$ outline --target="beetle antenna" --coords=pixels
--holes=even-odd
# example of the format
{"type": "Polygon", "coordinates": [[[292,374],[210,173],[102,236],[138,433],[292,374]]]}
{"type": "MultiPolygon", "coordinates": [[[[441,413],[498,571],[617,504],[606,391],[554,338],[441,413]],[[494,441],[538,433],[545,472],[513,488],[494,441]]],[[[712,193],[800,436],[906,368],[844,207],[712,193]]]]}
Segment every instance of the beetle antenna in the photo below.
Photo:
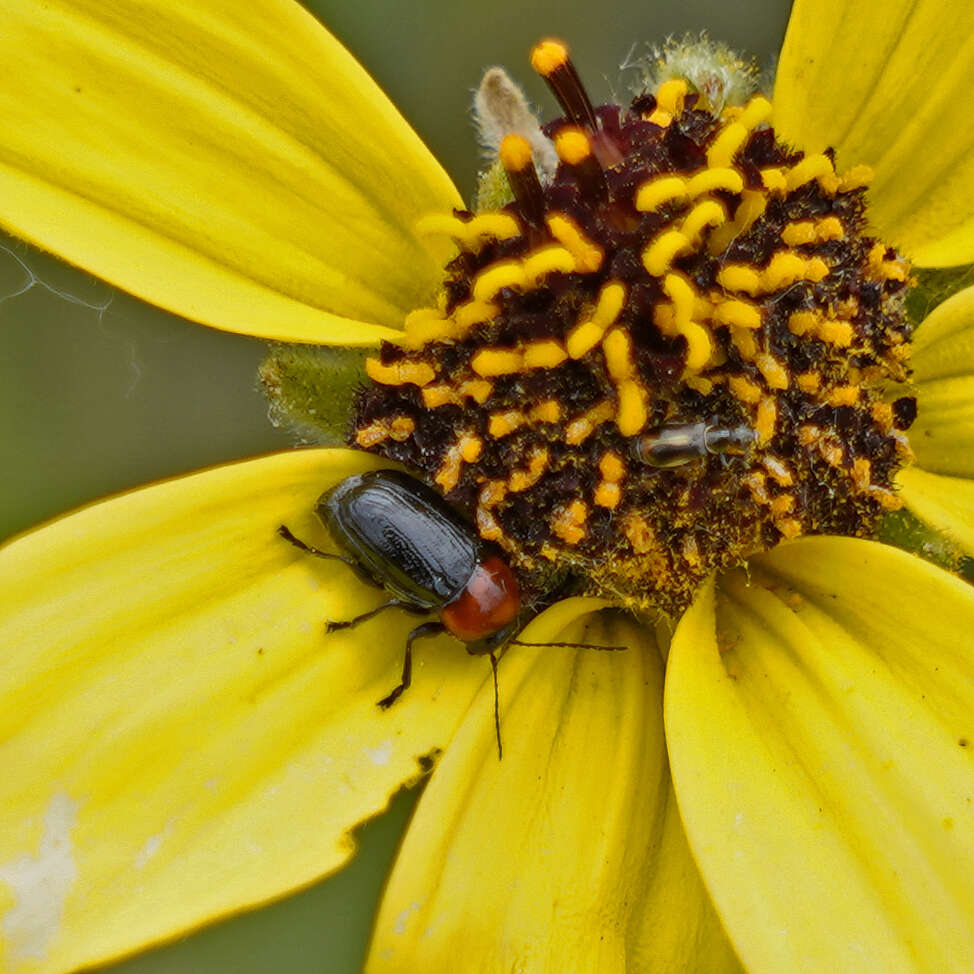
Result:
{"type": "Polygon", "coordinates": [[[591,649],[603,651],[625,651],[628,647],[624,645],[608,645],[568,642],[544,642],[540,643],[528,642],[515,639],[509,639],[508,644],[524,646],[543,647],[553,647],[570,648],[591,649]]]}
{"type": "Polygon", "coordinates": [[[502,761],[502,747],[500,727],[499,708],[499,694],[497,668],[497,660],[494,652],[490,652],[489,656],[492,668],[495,701],[494,702],[494,710],[495,732],[497,744],[498,755],[498,759],[502,761]]]}

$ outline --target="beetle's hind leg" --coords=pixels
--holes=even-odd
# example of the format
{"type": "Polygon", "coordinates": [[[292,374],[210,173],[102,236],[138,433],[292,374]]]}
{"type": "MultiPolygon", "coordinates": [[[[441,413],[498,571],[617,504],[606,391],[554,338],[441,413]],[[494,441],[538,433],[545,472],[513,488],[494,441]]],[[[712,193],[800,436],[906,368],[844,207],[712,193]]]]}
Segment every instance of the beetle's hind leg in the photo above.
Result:
{"type": "Polygon", "coordinates": [[[431,621],[418,626],[411,631],[406,640],[401,680],[400,684],[389,694],[378,702],[378,706],[384,710],[391,706],[411,683],[412,659],[412,643],[418,638],[440,634],[445,631],[445,627],[441,622],[431,621]]]}

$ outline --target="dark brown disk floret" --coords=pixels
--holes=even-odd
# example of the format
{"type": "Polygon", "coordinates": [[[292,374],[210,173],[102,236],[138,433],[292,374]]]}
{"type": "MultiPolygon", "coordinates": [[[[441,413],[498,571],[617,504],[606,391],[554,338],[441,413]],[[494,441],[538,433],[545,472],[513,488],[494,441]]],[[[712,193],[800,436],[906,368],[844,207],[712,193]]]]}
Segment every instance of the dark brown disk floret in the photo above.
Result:
{"type": "Polygon", "coordinates": [[[902,431],[913,417],[909,400],[887,401],[887,384],[906,377],[909,327],[902,307],[909,269],[894,251],[864,234],[864,168],[837,176],[830,153],[806,156],[779,143],[766,123],[772,106],[761,96],[718,117],[697,108],[683,82],[667,82],[654,97],[588,111],[579,100],[571,116],[546,126],[561,161],[554,180],[542,187],[523,139],[506,139],[500,155],[517,198],[500,212],[444,214],[430,225],[455,237],[461,252],[446,268],[441,306],[410,314],[402,343],[386,343],[367,366],[372,383],[359,396],[351,443],[407,465],[470,515],[482,536],[505,549],[529,593],[541,594],[566,577],[580,590],[635,608],[679,613],[707,574],[803,534],[869,535],[884,512],[899,506],[892,479],[910,452],[902,431]]]}

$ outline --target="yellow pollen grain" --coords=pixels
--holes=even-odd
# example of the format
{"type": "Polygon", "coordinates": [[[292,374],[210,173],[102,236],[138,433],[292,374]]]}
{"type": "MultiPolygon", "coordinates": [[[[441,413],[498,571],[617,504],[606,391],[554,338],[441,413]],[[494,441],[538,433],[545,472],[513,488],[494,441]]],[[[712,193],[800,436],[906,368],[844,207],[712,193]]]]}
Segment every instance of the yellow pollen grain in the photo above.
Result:
{"type": "Polygon", "coordinates": [[[778,414],[776,403],[772,398],[766,396],[761,398],[757,410],[754,428],[758,438],[758,445],[763,446],[768,444],[774,436],[777,422],[778,414]]]}
{"type": "Polygon", "coordinates": [[[621,489],[618,483],[602,481],[596,488],[594,492],[593,499],[596,505],[610,509],[614,509],[618,504],[621,498],[621,489]]]}
{"type": "Polygon", "coordinates": [[[761,326],[762,318],[760,308],[747,302],[738,300],[728,300],[716,305],[713,315],[714,323],[744,328],[757,329],[761,326]]]}
{"type": "Polygon", "coordinates": [[[490,396],[493,390],[493,384],[483,379],[470,379],[460,383],[459,390],[462,395],[474,399],[477,403],[482,405],[490,396]]]}
{"type": "Polygon", "coordinates": [[[367,449],[389,438],[397,442],[404,442],[415,430],[415,421],[409,417],[397,416],[390,422],[383,420],[379,420],[359,430],[356,436],[356,444],[367,449]]]}
{"type": "Polygon", "coordinates": [[[652,525],[640,514],[632,513],[627,516],[622,524],[623,532],[635,552],[639,554],[644,554],[658,547],[658,540],[652,525]]]}
{"type": "Polygon", "coordinates": [[[506,213],[486,213],[476,216],[466,224],[468,241],[474,242],[479,238],[492,238],[500,240],[510,239],[520,235],[520,226],[516,218],[506,213]]]}
{"type": "Polygon", "coordinates": [[[851,474],[851,478],[856,488],[863,491],[868,489],[871,485],[872,477],[871,463],[869,459],[860,457],[853,460],[851,474]]]}
{"type": "Polygon", "coordinates": [[[579,445],[593,433],[597,427],[612,419],[615,413],[615,405],[609,400],[605,400],[574,419],[565,428],[565,443],[572,446],[579,445]]]}
{"type": "Polygon", "coordinates": [[[512,374],[522,371],[523,366],[523,356],[520,350],[514,349],[505,349],[487,348],[477,352],[471,360],[471,367],[478,375],[485,377],[512,374]]]}
{"type": "Polygon", "coordinates": [[[543,278],[552,273],[574,273],[576,264],[575,258],[569,250],[558,244],[551,244],[538,249],[529,254],[523,261],[523,268],[524,276],[529,286],[535,286],[543,278]]]}
{"type": "Polygon", "coordinates": [[[478,505],[486,510],[495,507],[503,500],[507,493],[507,487],[502,481],[488,481],[481,490],[478,496],[478,505]]]}
{"type": "Polygon", "coordinates": [[[675,314],[676,327],[682,331],[683,327],[690,322],[693,314],[697,292],[687,278],[683,274],[668,273],[663,282],[663,290],[673,303],[675,314]]]}
{"type": "Polygon", "coordinates": [[[565,126],[555,135],[554,142],[556,152],[560,160],[570,165],[577,165],[583,161],[591,155],[591,143],[584,130],[576,126],[565,126]]]}
{"type": "Polygon", "coordinates": [[[529,420],[533,422],[555,423],[561,420],[562,414],[562,407],[560,402],[554,399],[550,399],[539,403],[530,410],[528,414],[529,420]]]}
{"type": "Polygon", "coordinates": [[[555,71],[567,64],[569,57],[567,46],[562,42],[552,39],[547,39],[538,43],[532,50],[530,58],[532,68],[543,77],[547,77],[555,71]]]}
{"type": "Polygon", "coordinates": [[[425,215],[416,221],[415,230],[419,236],[449,236],[459,240],[465,240],[467,235],[467,228],[465,223],[452,214],[440,212],[433,212],[425,215]]]}
{"type": "Polygon", "coordinates": [[[891,404],[886,402],[876,402],[871,409],[871,415],[874,421],[884,433],[888,433],[893,427],[894,416],[891,404]]]}
{"type": "Polygon", "coordinates": [[[647,272],[652,276],[659,277],[665,274],[671,267],[674,259],[678,256],[691,250],[693,246],[684,234],[678,230],[669,230],[656,237],[642,252],[642,262],[647,272]]]}
{"type": "Polygon", "coordinates": [[[771,389],[783,390],[789,387],[789,374],[782,364],[772,355],[768,353],[759,353],[755,359],[755,364],[762,375],[767,385],[771,389]]]}
{"type": "Polygon", "coordinates": [[[867,186],[874,177],[874,171],[870,166],[863,164],[858,164],[842,175],[839,187],[840,191],[847,192],[867,186]]]}
{"type": "Polygon", "coordinates": [[[786,185],[789,192],[794,191],[809,182],[821,177],[834,174],[834,167],[829,157],[821,153],[817,153],[805,157],[785,172],[786,185]]]}
{"type": "Polygon", "coordinates": [[[567,544],[574,545],[583,539],[586,533],[583,527],[588,515],[587,505],[576,499],[556,512],[550,522],[552,532],[567,544]]]}
{"type": "Polygon", "coordinates": [[[365,364],[366,374],[374,381],[380,384],[393,386],[411,384],[421,387],[429,384],[435,377],[435,372],[429,364],[424,362],[401,361],[384,366],[378,359],[368,358],[365,364]]]}
{"type": "Polygon", "coordinates": [[[822,320],[819,314],[809,311],[796,311],[789,316],[788,323],[789,332],[799,337],[809,333],[816,333],[820,326],[822,320]]]}
{"type": "Polygon", "coordinates": [[[615,382],[619,382],[627,378],[631,375],[633,368],[631,356],[631,343],[628,333],[620,328],[614,328],[606,334],[602,344],[603,352],[608,373],[615,382]]]}
{"type": "Polygon", "coordinates": [[[545,446],[534,450],[528,459],[528,466],[526,470],[514,470],[509,478],[506,486],[511,493],[523,492],[533,486],[541,477],[549,463],[549,451],[545,446]]]}
{"type": "Polygon", "coordinates": [[[527,284],[521,263],[515,260],[502,260],[490,265],[478,273],[474,279],[472,291],[474,300],[480,302],[490,302],[503,288],[511,288],[522,290],[527,284]]]}
{"type": "Polygon", "coordinates": [[[761,391],[760,387],[745,376],[737,375],[733,375],[728,377],[728,387],[733,396],[740,401],[747,403],[756,403],[760,401],[761,397],[761,391]]]}
{"type": "Polygon", "coordinates": [[[815,225],[815,229],[816,239],[820,242],[824,242],[843,239],[845,235],[845,231],[841,220],[835,216],[829,216],[818,221],[815,225]]]}
{"type": "Polygon", "coordinates": [[[530,143],[523,137],[513,133],[505,136],[501,143],[499,151],[499,158],[504,169],[510,172],[520,172],[527,169],[529,165],[533,165],[533,158],[530,143]]]}
{"type": "Polygon", "coordinates": [[[525,417],[518,409],[490,414],[488,425],[488,434],[495,439],[503,438],[513,432],[525,422],[525,417]]]}
{"type": "Polygon", "coordinates": [[[826,400],[829,405],[836,406],[850,406],[854,405],[858,402],[861,390],[859,385],[846,385],[836,386],[829,392],[826,400]]]}
{"type": "Polygon", "coordinates": [[[655,178],[640,185],[637,191],[635,202],[636,209],[641,212],[654,212],[666,203],[686,200],[688,196],[687,183],[682,177],[670,175],[655,178]]]}
{"type": "Polygon", "coordinates": [[[407,315],[404,324],[404,333],[400,343],[405,347],[415,349],[434,341],[450,339],[456,336],[457,329],[453,320],[445,317],[436,309],[425,308],[414,311],[407,315]]]}
{"type": "Polygon", "coordinates": [[[473,300],[465,303],[456,309],[453,316],[457,326],[461,334],[478,324],[491,320],[499,314],[500,310],[496,303],[473,300]]]}
{"type": "Polygon", "coordinates": [[[616,415],[616,424],[622,436],[632,436],[641,431],[648,421],[647,402],[647,396],[645,391],[639,383],[631,379],[627,379],[620,383],[617,390],[618,398],[618,405],[616,415]]]}
{"type": "Polygon", "coordinates": [[[851,345],[854,335],[854,328],[851,322],[838,320],[824,320],[819,323],[816,332],[817,336],[824,342],[841,347],[847,347],[851,345]]]}
{"type": "Polygon", "coordinates": [[[563,346],[558,342],[552,339],[535,341],[525,345],[523,353],[524,367],[528,369],[545,368],[554,368],[563,363],[569,357],[563,346]]]}
{"type": "Polygon", "coordinates": [[[575,270],[579,273],[593,273],[601,267],[604,254],[601,248],[589,240],[571,218],[563,214],[556,213],[548,216],[546,222],[553,237],[573,254],[575,261],[575,270]]]}
{"type": "Polygon", "coordinates": [[[610,281],[604,285],[600,291],[593,319],[597,323],[605,327],[615,322],[625,303],[627,292],[625,285],[616,281],[610,281]]]}
{"type": "Polygon", "coordinates": [[[802,534],[802,529],[801,524],[796,518],[782,518],[775,521],[775,526],[782,535],[785,540],[794,540],[802,534]]]}
{"type": "Polygon", "coordinates": [[[713,344],[711,332],[701,324],[692,321],[681,327],[681,333],[687,342],[687,350],[686,369],[688,373],[699,372],[710,360],[713,350],[713,344]]]}
{"type": "Polygon", "coordinates": [[[761,178],[763,186],[771,193],[778,195],[782,195],[786,192],[788,187],[784,169],[779,167],[769,167],[761,170],[761,178]]]}
{"type": "Polygon", "coordinates": [[[773,110],[771,102],[763,96],[757,95],[751,99],[737,118],[737,122],[749,130],[766,121],[771,117],[773,110]]]}
{"type": "Polygon", "coordinates": [[[821,385],[821,374],[814,372],[805,372],[796,375],[795,380],[799,389],[807,394],[812,394],[817,392],[821,385]]]}
{"type": "Polygon", "coordinates": [[[458,482],[463,462],[473,463],[478,459],[482,450],[482,441],[479,436],[469,433],[461,433],[457,440],[446,452],[434,480],[446,494],[454,488],[458,482]]]}
{"type": "Polygon", "coordinates": [[[717,273],[717,283],[722,287],[731,291],[745,292],[753,297],[761,291],[761,279],[759,274],[752,266],[745,264],[727,264],[717,273]]]}
{"type": "Polygon", "coordinates": [[[585,321],[576,326],[570,331],[566,340],[566,348],[570,357],[574,359],[580,359],[600,342],[604,333],[603,329],[593,321],[585,321]]]}
{"type": "Polygon", "coordinates": [[[686,184],[686,194],[692,198],[717,190],[723,190],[733,193],[738,193],[742,192],[744,185],[742,174],[734,168],[725,167],[704,169],[689,179],[686,184]]]}
{"type": "Polygon", "coordinates": [[[735,211],[733,219],[712,231],[707,241],[707,250],[713,256],[719,256],[736,237],[746,232],[763,214],[767,206],[767,198],[761,191],[753,190],[744,190],[741,195],[741,202],[735,211]]]}
{"type": "Polygon", "coordinates": [[[791,252],[779,252],[772,257],[767,266],[761,273],[761,282],[763,290],[770,292],[777,291],[794,283],[801,279],[805,270],[805,259],[799,255],[791,252]]]}
{"type": "Polygon", "coordinates": [[[685,385],[704,396],[708,396],[713,392],[714,386],[714,382],[707,378],[697,375],[689,375],[682,378],[685,385]]]}
{"type": "Polygon", "coordinates": [[[781,232],[781,239],[787,246],[792,247],[810,244],[816,242],[815,224],[811,221],[798,221],[787,224],[781,232]]]}
{"type": "Polygon", "coordinates": [[[730,332],[731,340],[734,346],[745,361],[754,361],[758,353],[758,347],[754,330],[750,329],[745,329],[734,326],[730,326],[730,332]]]}
{"type": "Polygon", "coordinates": [[[789,487],[793,485],[794,479],[788,467],[779,459],[773,456],[767,455],[761,459],[762,464],[769,475],[780,487],[789,487]]]}
{"type": "Polygon", "coordinates": [[[498,542],[503,540],[503,532],[500,526],[490,512],[478,506],[475,517],[477,529],[480,536],[485,540],[498,542]]]}
{"type": "Polygon", "coordinates": [[[725,168],[730,166],[734,157],[743,146],[749,135],[749,129],[739,121],[732,121],[722,129],[707,151],[707,163],[709,168],[725,168]]]}
{"type": "Polygon", "coordinates": [[[457,390],[446,384],[429,385],[422,389],[421,393],[424,406],[429,409],[434,409],[449,404],[461,404],[462,399],[457,390]]]}
{"type": "Polygon", "coordinates": [[[757,503],[766,505],[771,501],[767,489],[767,477],[763,472],[755,470],[749,473],[743,480],[757,503]]]}
{"type": "Polygon", "coordinates": [[[685,97],[688,91],[686,80],[674,78],[663,82],[659,87],[656,94],[657,107],[673,115],[679,115],[683,110],[685,97]]]}
{"type": "Polygon", "coordinates": [[[606,451],[599,460],[599,470],[604,480],[613,483],[619,482],[622,478],[625,472],[625,465],[619,454],[614,451],[606,451]]]}
{"type": "Polygon", "coordinates": [[[681,225],[680,230],[687,239],[691,241],[696,240],[706,227],[718,227],[727,221],[727,211],[721,203],[712,199],[707,199],[695,205],[681,225]]]}
{"type": "Polygon", "coordinates": [[[473,434],[464,434],[461,438],[459,444],[459,450],[461,459],[467,463],[473,463],[480,457],[483,447],[483,442],[481,438],[473,434]]]}
{"type": "Polygon", "coordinates": [[[795,505],[795,498],[793,494],[787,493],[783,493],[774,498],[771,502],[770,506],[770,510],[773,516],[780,517],[792,511],[795,505]]]}
{"type": "Polygon", "coordinates": [[[830,267],[822,257],[814,256],[806,261],[803,275],[804,279],[816,283],[827,277],[830,271],[830,267]]]}

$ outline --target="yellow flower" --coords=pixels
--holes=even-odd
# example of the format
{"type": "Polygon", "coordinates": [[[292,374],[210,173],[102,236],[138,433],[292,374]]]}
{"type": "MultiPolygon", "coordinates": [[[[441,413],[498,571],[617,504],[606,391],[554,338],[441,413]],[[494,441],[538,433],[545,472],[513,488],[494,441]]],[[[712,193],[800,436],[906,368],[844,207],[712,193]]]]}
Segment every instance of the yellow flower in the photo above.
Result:
{"type": "MultiPolygon", "coordinates": [[[[488,672],[447,640],[422,647],[412,688],[385,714],[374,703],[396,683],[407,618],[323,637],[322,621],[361,612],[377,600],[342,567],[300,558],[274,534],[281,522],[311,537],[313,501],[323,488],[373,462],[350,451],[306,450],[226,466],[99,503],[8,544],[1,557],[3,666],[0,670],[0,926],[4,970],[62,971],[111,959],[306,884],[344,864],[354,851],[350,831],[436,762],[385,891],[368,964],[371,970],[735,970],[760,970],[968,970],[974,958],[974,744],[974,598],[966,584],[914,557],[869,541],[817,537],[777,549],[705,587],[677,627],[665,666],[653,632],[577,598],[557,604],[526,629],[526,640],[592,640],[626,644],[627,653],[512,648],[500,669],[506,756],[496,761],[488,672]]],[[[447,177],[361,69],[303,10],[279,0],[171,5],[8,1],[4,10],[0,224],[161,307],[216,327],[294,341],[367,342],[388,334],[437,287],[439,265],[412,236],[416,217],[460,202],[447,177]]],[[[812,152],[834,143],[843,162],[874,166],[873,213],[882,232],[924,266],[974,262],[974,157],[967,150],[967,95],[974,80],[974,7],[936,2],[797,0],[774,91],[777,129],[812,152]]],[[[901,475],[904,499],[919,516],[974,551],[974,288],[939,307],[921,327],[914,360],[921,416],[910,437],[919,463],[901,475]]]]}

